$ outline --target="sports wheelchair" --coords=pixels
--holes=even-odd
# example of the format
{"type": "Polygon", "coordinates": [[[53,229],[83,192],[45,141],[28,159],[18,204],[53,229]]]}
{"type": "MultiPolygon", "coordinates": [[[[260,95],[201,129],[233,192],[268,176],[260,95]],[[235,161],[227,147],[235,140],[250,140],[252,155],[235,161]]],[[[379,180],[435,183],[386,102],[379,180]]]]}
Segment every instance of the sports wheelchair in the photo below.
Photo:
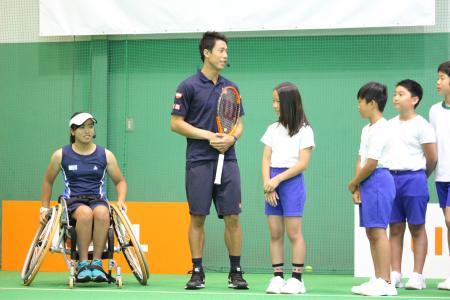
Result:
{"type": "MultiPolygon", "coordinates": [[[[66,201],[61,195],[58,200],[58,204],[54,206],[48,211],[46,224],[41,224],[30,247],[22,270],[21,277],[25,285],[30,285],[38,272],[41,265],[48,251],[52,253],[61,253],[68,268],[70,273],[69,282],[69,288],[73,288],[76,282],[76,267],[78,256],[76,245],[76,233],[75,228],[71,223],[68,213],[66,201]]],[[[123,252],[126,260],[134,275],[140,284],[146,285],[149,277],[149,271],[147,262],[141,247],[132,230],[131,223],[125,212],[121,211],[116,205],[110,203],[110,226],[108,232],[107,245],[102,255],[102,259],[108,259],[108,270],[106,274],[109,283],[114,282],[118,288],[122,288],[123,282],[121,274],[121,269],[113,258],[113,253],[123,252]],[[111,276],[113,268],[115,271],[115,278],[111,276]],[[114,235],[118,241],[115,245],[114,235]]],[[[90,261],[94,253],[90,250],[88,254],[90,261]]]]}

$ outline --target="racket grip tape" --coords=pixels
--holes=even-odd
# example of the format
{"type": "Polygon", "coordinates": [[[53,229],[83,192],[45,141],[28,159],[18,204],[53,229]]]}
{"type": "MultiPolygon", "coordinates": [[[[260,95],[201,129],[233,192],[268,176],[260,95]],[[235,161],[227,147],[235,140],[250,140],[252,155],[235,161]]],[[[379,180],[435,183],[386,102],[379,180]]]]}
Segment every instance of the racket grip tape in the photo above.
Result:
{"type": "Polygon", "coordinates": [[[223,168],[224,160],[224,154],[219,154],[215,177],[214,184],[219,185],[221,184],[221,180],[223,168]]]}

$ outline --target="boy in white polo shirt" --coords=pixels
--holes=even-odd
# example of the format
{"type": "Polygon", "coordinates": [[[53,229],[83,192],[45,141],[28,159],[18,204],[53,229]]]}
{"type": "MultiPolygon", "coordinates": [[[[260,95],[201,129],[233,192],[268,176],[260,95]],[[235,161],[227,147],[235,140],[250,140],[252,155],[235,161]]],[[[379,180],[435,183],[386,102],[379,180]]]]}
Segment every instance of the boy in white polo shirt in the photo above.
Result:
{"type": "MultiPolygon", "coordinates": [[[[430,108],[429,115],[430,122],[436,133],[438,158],[435,176],[436,184],[436,189],[438,194],[439,202],[444,214],[447,230],[448,246],[450,252],[450,60],[439,65],[438,70],[438,76],[437,87],[438,93],[444,97],[443,101],[435,104],[430,108]]],[[[438,288],[450,290],[450,276],[446,280],[438,284],[438,288]]],[[[449,270],[450,266],[446,266],[447,270],[449,270]]]]}
{"type": "Polygon", "coordinates": [[[396,296],[397,292],[390,279],[390,246],[386,232],[395,195],[395,186],[392,176],[387,168],[386,160],[390,141],[390,131],[387,120],[382,115],[387,99],[387,89],[385,85],[375,82],[370,82],[360,88],[357,94],[358,102],[358,109],[362,117],[370,121],[362,130],[360,148],[354,177],[348,185],[348,189],[353,195],[353,202],[359,206],[360,226],[366,228],[366,234],[369,240],[372,258],[375,271],[375,277],[362,285],[352,287],[352,292],[358,294],[369,296],[396,296]]]}
{"type": "Polygon", "coordinates": [[[430,124],[421,116],[417,114],[415,110],[421,100],[423,93],[422,87],[415,81],[407,79],[397,83],[393,100],[393,104],[399,115],[388,121],[392,135],[389,159],[389,168],[394,180],[396,188],[396,194],[390,219],[389,234],[391,249],[391,262],[392,268],[391,279],[397,288],[404,287],[417,290],[426,288],[425,280],[422,275],[428,247],[427,236],[425,228],[425,218],[429,196],[427,178],[434,170],[437,159],[435,134],[430,124]],[[405,286],[402,282],[401,266],[404,236],[407,221],[414,245],[414,270],[405,286]]]}

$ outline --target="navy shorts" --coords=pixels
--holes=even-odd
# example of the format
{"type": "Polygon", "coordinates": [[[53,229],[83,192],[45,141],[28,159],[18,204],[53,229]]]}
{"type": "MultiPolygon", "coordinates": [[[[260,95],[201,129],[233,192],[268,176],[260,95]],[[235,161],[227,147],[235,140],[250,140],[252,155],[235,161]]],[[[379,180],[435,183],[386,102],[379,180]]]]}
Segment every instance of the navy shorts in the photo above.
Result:
{"type": "Polygon", "coordinates": [[[90,207],[92,210],[96,207],[100,205],[103,205],[109,208],[109,204],[107,200],[98,197],[82,196],[80,197],[74,197],[67,199],[66,200],[68,214],[71,215],[74,213],[77,208],[83,205],[90,207]]]}
{"type": "MultiPolygon", "coordinates": [[[[303,212],[306,199],[306,193],[304,185],[304,177],[302,173],[283,182],[277,187],[276,191],[279,197],[278,203],[276,207],[271,206],[266,201],[265,206],[265,215],[273,215],[289,217],[299,217],[303,216],[303,212]]],[[[270,177],[272,178],[281,173],[287,170],[289,168],[270,168],[270,177]]]]}
{"type": "Polygon", "coordinates": [[[425,219],[429,197],[427,178],[426,174],[424,170],[419,170],[417,171],[391,171],[392,176],[393,176],[396,188],[396,195],[393,206],[390,221],[390,223],[402,223],[406,221],[410,224],[417,225],[425,224],[425,219]]]}
{"type": "Polygon", "coordinates": [[[440,207],[443,208],[450,207],[450,182],[436,182],[436,188],[439,200],[440,207]]]}
{"type": "Polygon", "coordinates": [[[392,176],[388,170],[383,168],[378,168],[367,178],[360,184],[361,202],[359,209],[360,215],[360,227],[373,228],[382,228],[386,229],[389,223],[393,204],[395,196],[395,184],[392,176]]]}
{"type": "Polygon", "coordinates": [[[240,174],[238,164],[236,160],[225,160],[224,163],[221,181],[221,185],[214,185],[215,176],[217,164],[217,160],[206,160],[204,161],[186,162],[186,170],[185,185],[188,204],[191,215],[199,215],[204,216],[209,215],[211,204],[213,201],[219,218],[228,215],[238,215],[241,211],[241,193],[240,174]]]}

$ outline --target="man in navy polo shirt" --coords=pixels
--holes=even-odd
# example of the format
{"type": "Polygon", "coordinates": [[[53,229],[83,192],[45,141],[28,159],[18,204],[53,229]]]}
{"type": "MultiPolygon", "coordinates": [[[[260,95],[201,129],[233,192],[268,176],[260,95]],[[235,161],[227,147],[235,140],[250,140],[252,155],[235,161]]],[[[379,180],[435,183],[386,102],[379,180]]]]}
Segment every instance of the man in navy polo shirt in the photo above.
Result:
{"type": "Polygon", "coordinates": [[[190,212],[189,239],[193,268],[191,279],[186,284],[185,289],[199,289],[205,287],[205,277],[202,265],[202,258],[205,235],[204,230],[204,223],[213,200],[219,218],[223,218],[225,225],[225,243],[228,249],[230,261],[230,272],[228,278],[228,287],[238,289],[248,289],[248,284],[243,278],[240,263],[241,240],[242,234],[239,216],[241,209],[241,200],[240,177],[234,146],[243,131],[242,115],[244,114],[242,106],[238,125],[233,136],[217,133],[216,117],[217,103],[223,88],[230,85],[237,87],[234,83],[226,79],[219,74],[227,64],[227,39],[223,34],[216,32],[206,32],[200,41],[199,48],[203,66],[198,72],[181,83],[177,89],[171,115],[171,130],[187,138],[186,163],[186,191],[190,212]],[[225,153],[225,160],[223,169],[221,185],[214,185],[214,180],[219,153],[225,153]]]}

